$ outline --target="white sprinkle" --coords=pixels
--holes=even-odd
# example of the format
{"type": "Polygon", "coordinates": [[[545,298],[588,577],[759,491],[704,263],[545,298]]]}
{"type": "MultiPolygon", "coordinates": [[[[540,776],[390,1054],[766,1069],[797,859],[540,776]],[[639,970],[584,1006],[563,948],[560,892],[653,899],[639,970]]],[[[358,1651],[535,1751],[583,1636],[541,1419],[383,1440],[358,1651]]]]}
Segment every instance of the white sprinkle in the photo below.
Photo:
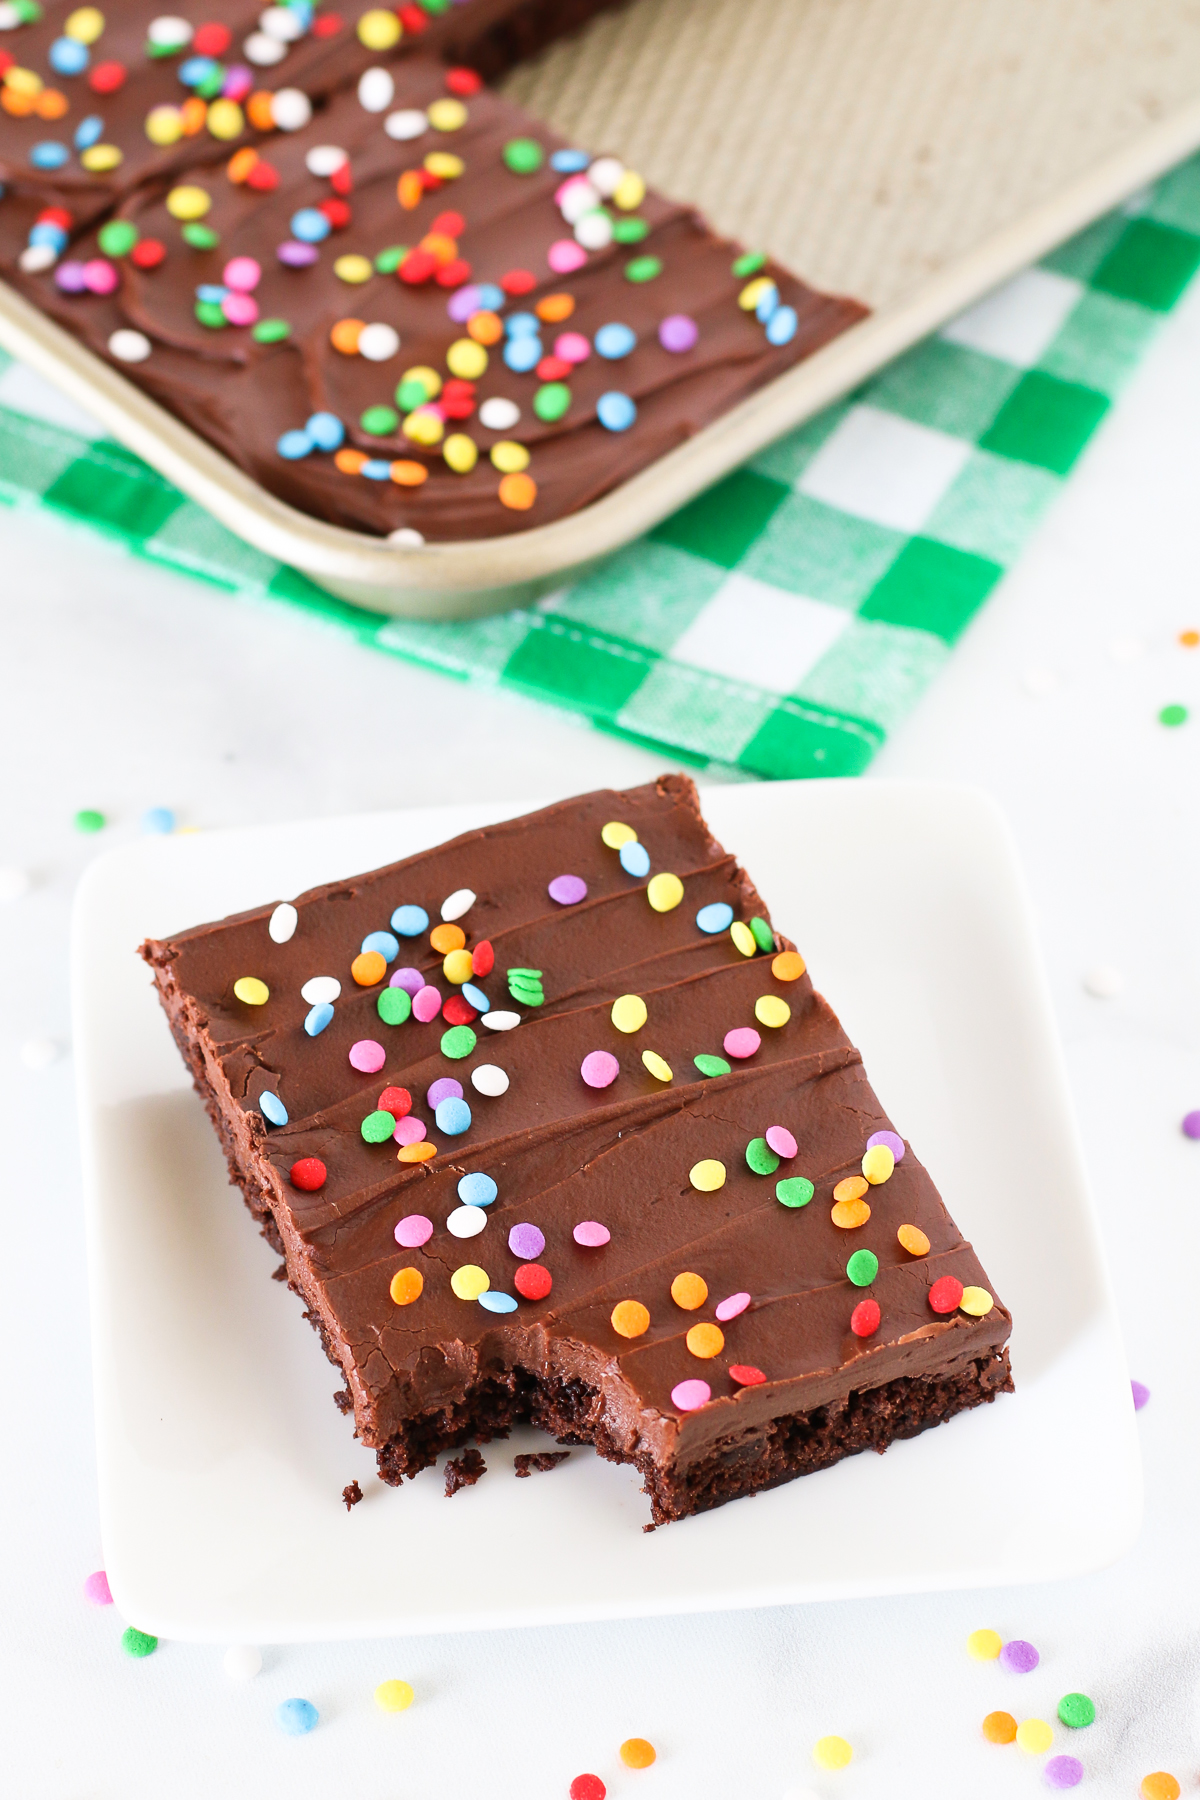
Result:
{"type": "Polygon", "coordinates": [[[1043,665],[1035,665],[1025,670],[1022,677],[1022,685],[1029,694],[1038,698],[1045,698],[1057,692],[1062,685],[1060,676],[1053,670],[1043,665]]]}
{"type": "Polygon", "coordinates": [[[479,1206],[464,1205],[451,1212],[446,1222],[448,1231],[457,1238],[466,1239],[479,1235],[486,1227],[488,1220],[487,1212],[479,1206]]]}
{"type": "Polygon", "coordinates": [[[583,215],[596,209],[599,205],[601,196],[588,180],[582,177],[578,177],[567,184],[560,202],[560,212],[567,223],[574,225],[583,215]]]}
{"type": "Polygon", "coordinates": [[[223,1661],[224,1671],[229,1678],[239,1681],[253,1679],[262,1669],[262,1654],[255,1646],[232,1646],[226,1651],[223,1661]]]}
{"type": "Polygon", "coordinates": [[[440,912],[441,919],[446,922],[452,922],[464,915],[476,901],[476,894],[468,888],[462,888],[452,893],[443,903],[440,912]]]}
{"type": "Polygon", "coordinates": [[[358,351],[361,356],[372,362],[384,362],[394,356],[401,346],[400,335],[389,324],[376,322],[367,324],[359,335],[358,351]]]}
{"type": "Polygon", "coordinates": [[[26,870],[15,867],[0,867],[0,902],[13,902],[27,893],[32,885],[31,877],[26,870]]]}
{"type": "Polygon", "coordinates": [[[18,7],[6,0],[5,4],[0,4],[0,31],[7,31],[16,29],[25,22],[22,14],[18,7]]]}
{"type": "Polygon", "coordinates": [[[479,410],[479,422],[485,429],[497,431],[506,431],[515,426],[521,415],[521,409],[515,401],[504,397],[494,397],[485,401],[479,410]]]}
{"type": "Polygon", "coordinates": [[[359,80],[357,94],[360,105],[369,113],[382,113],[391,105],[395,95],[395,84],[392,76],[385,67],[373,67],[366,70],[359,80]]]}
{"type": "Polygon", "coordinates": [[[594,251],[604,249],[611,243],[613,236],[613,223],[609,214],[602,209],[597,209],[582,216],[576,223],[574,229],[574,237],[579,244],[586,249],[594,251]]]}
{"type": "Polygon", "coordinates": [[[1125,985],[1123,976],[1119,970],[1107,963],[1090,968],[1083,977],[1083,985],[1086,991],[1094,997],[1102,999],[1113,999],[1121,993],[1125,985]]]}
{"type": "Polygon", "coordinates": [[[305,162],[308,172],[318,178],[327,178],[331,176],[349,160],[347,152],[342,147],[331,145],[319,145],[310,149],[306,155],[305,162]]]}
{"type": "Polygon", "coordinates": [[[286,54],[286,46],[273,37],[261,32],[254,32],[244,42],[242,48],[247,61],[256,67],[267,67],[279,63],[286,54]]]}
{"type": "Polygon", "coordinates": [[[58,1060],[61,1053],[61,1047],[55,1040],[46,1038],[28,1040],[21,1046],[20,1059],[25,1068],[38,1072],[45,1070],[58,1060]]]}
{"type": "Polygon", "coordinates": [[[387,541],[395,546],[412,548],[424,546],[425,541],[423,534],[413,528],[407,527],[400,527],[388,534],[387,541]]]}
{"type": "Polygon", "coordinates": [[[266,35],[284,44],[292,43],[304,35],[305,27],[299,12],[288,6],[277,5],[267,8],[259,17],[259,28],[266,35]]]}
{"type": "Polygon", "coordinates": [[[120,328],[110,335],[107,342],[108,350],[113,357],[121,362],[133,364],[145,361],[152,354],[152,342],[143,332],[129,328],[120,328]]]}
{"type": "Polygon", "coordinates": [[[415,109],[405,109],[389,115],[385,122],[384,129],[390,138],[397,141],[408,141],[420,136],[428,129],[428,120],[425,112],[415,109]]]}
{"type": "Polygon", "coordinates": [[[309,1006],[325,1004],[333,1004],[341,995],[341,983],[333,976],[318,976],[309,979],[301,988],[301,996],[309,1006]]]}
{"type": "Polygon", "coordinates": [[[624,165],[615,157],[602,157],[592,162],[587,172],[587,179],[602,197],[609,197],[614,194],[625,173],[624,165]]]}
{"type": "Polygon", "coordinates": [[[175,15],[160,15],[151,21],[147,29],[147,40],[159,48],[181,48],[190,42],[193,34],[193,28],[187,20],[175,15]]]}
{"type": "Polygon", "coordinates": [[[290,941],[296,930],[298,922],[298,911],[291,903],[279,903],[272,913],[268,925],[269,936],[273,942],[281,944],[290,941]]]}
{"type": "Polygon", "coordinates": [[[498,1097],[508,1090],[510,1083],[507,1073],[497,1065],[483,1064],[476,1067],[471,1074],[471,1085],[481,1094],[487,1097],[498,1097]]]}
{"type": "Polygon", "coordinates": [[[309,123],[312,115],[312,107],[308,96],[298,89],[286,88],[277,91],[272,97],[271,108],[272,121],[280,130],[293,131],[301,129],[309,123]]]}
{"type": "Polygon", "coordinates": [[[57,252],[48,244],[32,244],[22,250],[18,259],[18,265],[22,272],[31,274],[43,272],[53,266],[57,259],[57,252]]]}
{"type": "Polygon", "coordinates": [[[509,1031],[517,1027],[521,1021],[519,1013],[511,1011],[491,1009],[481,1016],[480,1022],[489,1030],[503,1032],[509,1031]]]}

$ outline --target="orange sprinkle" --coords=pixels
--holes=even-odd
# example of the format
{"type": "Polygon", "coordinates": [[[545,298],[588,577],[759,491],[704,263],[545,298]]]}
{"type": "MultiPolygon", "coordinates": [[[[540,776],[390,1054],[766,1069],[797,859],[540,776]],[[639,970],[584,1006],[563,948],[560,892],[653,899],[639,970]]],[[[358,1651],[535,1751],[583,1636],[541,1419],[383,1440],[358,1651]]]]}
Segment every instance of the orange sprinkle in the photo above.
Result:
{"type": "Polygon", "coordinates": [[[724,1335],[718,1326],[708,1323],[701,1323],[690,1328],[686,1335],[686,1344],[690,1353],[699,1358],[708,1359],[719,1355],[724,1347],[724,1335]]]}
{"type": "Polygon", "coordinates": [[[683,1272],[676,1276],[672,1282],[670,1291],[672,1298],[678,1306],[685,1310],[695,1310],[704,1304],[708,1296],[708,1287],[703,1278],[692,1272],[683,1272]]]}
{"type": "Polygon", "coordinates": [[[387,961],[379,951],[365,951],[355,957],[351,965],[351,974],[357,984],[365,987],[374,985],[383,980],[387,969],[387,961]]]}
{"type": "Polygon", "coordinates": [[[355,449],[343,447],[336,452],[334,459],[335,465],[340,472],[350,475],[357,475],[368,459],[365,453],[355,449]]]}
{"type": "Polygon", "coordinates": [[[1157,1771],[1146,1775],[1142,1780],[1139,1789],[1141,1800],[1179,1800],[1181,1789],[1178,1780],[1167,1771],[1157,1771]]]}
{"type": "Polygon", "coordinates": [[[55,120],[64,116],[69,111],[69,103],[65,95],[55,89],[47,88],[37,95],[34,109],[38,117],[47,120],[55,120]]]}
{"type": "MultiPolygon", "coordinates": [[[[257,130],[268,131],[274,129],[274,122],[272,106],[273,98],[272,94],[264,89],[251,94],[245,106],[246,115],[251,125],[257,130]]],[[[185,107],[192,103],[185,101],[185,107]]]]}
{"type": "Polygon", "coordinates": [[[833,1193],[835,1202],[852,1201],[857,1199],[868,1193],[869,1183],[862,1176],[852,1176],[843,1179],[835,1186],[833,1193]]]}
{"type": "Polygon", "coordinates": [[[458,246],[454,239],[442,233],[430,233],[420,240],[419,248],[433,256],[439,266],[444,266],[457,258],[458,246]]]}
{"type": "Polygon", "coordinates": [[[391,1298],[396,1305],[401,1306],[409,1304],[419,1298],[423,1290],[424,1282],[422,1273],[414,1267],[406,1266],[398,1270],[392,1278],[389,1290],[391,1298]]]}
{"type": "Polygon", "coordinates": [[[441,955],[463,948],[466,942],[466,937],[462,928],[457,923],[440,923],[434,927],[430,934],[431,947],[441,955]]]}
{"type": "Polygon", "coordinates": [[[353,355],[357,353],[360,337],[366,327],[365,322],[354,318],[345,318],[335,322],[330,331],[330,340],[333,347],[344,355],[353,355]]]}
{"type": "Polygon", "coordinates": [[[28,117],[34,112],[35,96],[24,91],[5,86],[0,91],[0,104],[12,117],[28,117]]]}
{"type": "Polygon", "coordinates": [[[1187,629],[1180,632],[1178,640],[1181,646],[1188,648],[1194,648],[1200,645],[1200,631],[1193,629],[1187,629]]]}
{"type": "Polygon", "coordinates": [[[227,175],[230,181],[236,184],[244,183],[259,159],[257,150],[247,146],[236,152],[227,166],[227,175]]]}
{"type": "Polygon", "coordinates": [[[402,173],[397,184],[397,197],[400,205],[406,210],[413,210],[420,202],[425,191],[425,185],[420,172],[415,170],[409,170],[402,173]]]}
{"type": "Polygon", "coordinates": [[[535,310],[538,317],[545,322],[556,323],[564,321],[574,313],[576,302],[572,295],[565,293],[558,293],[545,296],[536,303],[535,310]]]}
{"type": "Polygon", "coordinates": [[[831,1219],[835,1226],[846,1230],[858,1228],[866,1223],[871,1215],[871,1207],[859,1197],[838,1202],[831,1208],[831,1219]]]}
{"type": "Polygon", "coordinates": [[[203,129],[207,121],[207,103],[196,95],[187,98],[180,109],[181,124],[183,135],[188,137],[198,135],[203,129]]]}
{"type": "Polygon", "coordinates": [[[1003,1711],[995,1711],[987,1715],[982,1722],[982,1732],[987,1742],[995,1744],[1009,1744],[1015,1742],[1017,1730],[1017,1722],[1011,1714],[1003,1711]]]}
{"type": "Polygon", "coordinates": [[[928,1254],[930,1247],[930,1241],[926,1234],[918,1228],[910,1224],[903,1224],[898,1228],[897,1237],[902,1247],[912,1256],[919,1257],[928,1254]]]}
{"type": "Polygon", "coordinates": [[[403,1163],[418,1163],[426,1161],[437,1155],[437,1146],[426,1140],[403,1146],[398,1153],[397,1160],[403,1163]]]}
{"type": "Polygon", "coordinates": [[[511,473],[504,476],[498,487],[498,497],[503,505],[510,509],[523,511],[531,509],[537,498],[537,486],[533,479],[524,473],[511,473]]]}
{"type": "Polygon", "coordinates": [[[611,1324],[618,1335],[630,1339],[643,1335],[650,1325],[650,1315],[648,1309],[640,1302],[626,1299],[615,1306],[611,1315],[611,1324]]]}
{"type": "Polygon", "coordinates": [[[500,317],[493,312],[481,310],[471,315],[467,321],[466,328],[469,336],[478,343],[488,346],[497,343],[504,334],[504,327],[500,317]]]}
{"type": "Polygon", "coordinates": [[[798,979],[805,973],[806,967],[804,959],[797,952],[782,952],[774,957],[771,967],[773,976],[779,981],[790,982],[798,979]]]}
{"type": "Polygon", "coordinates": [[[630,1738],[622,1743],[619,1750],[620,1759],[629,1768],[644,1768],[653,1764],[656,1759],[655,1747],[647,1740],[640,1738],[630,1738]]]}
{"type": "Polygon", "coordinates": [[[423,484],[428,476],[428,471],[424,464],[409,460],[396,460],[391,463],[389,472],[391,480],[398,485],[409,487],[417,487],[423,484]]]}

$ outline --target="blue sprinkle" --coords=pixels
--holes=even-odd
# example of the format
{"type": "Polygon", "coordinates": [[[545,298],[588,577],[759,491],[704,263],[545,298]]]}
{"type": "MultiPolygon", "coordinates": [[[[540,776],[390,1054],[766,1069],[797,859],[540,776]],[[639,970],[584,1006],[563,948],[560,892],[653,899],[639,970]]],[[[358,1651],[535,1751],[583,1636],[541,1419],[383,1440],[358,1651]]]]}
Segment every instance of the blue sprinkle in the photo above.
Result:
{"type": "Polygon", "coordinates": [[[429,927],[429,914],[419,905],[408,904],[397,907],[391,917],[390,923],[394,931],[401,936],[411,938],[419,936],[429,927]]]}
{"type": "Polygon", "coordinates": [[[607,430],[617,433],[625,431],[633,425],[637,417],[637,408],[631,397],[619,391],[610,391],[601,395],[597,401],[596,406],[598,420],[607,430]]]}
{"type": "Polygon", "coordinates": [[[312,1007],[305,1018],[304,1027],[306,1034],[313,1038],[319,1035],[330,1023],[334,1016],[334,1009],[331,1003],[320,1003],[312,1007]]]}
{"type": "Polygon", "coordinates": [[[62,227],[52,222],[38,222],[29,231],[29,244],[34,245],[46,245],[59,252],[67,246],[68,234],[62,227]]]}
{"type": "Polygon", "coordinates": [[[376,931],[367,935],[361,943],[361,953],[376,951],[380,953],[388,963],[394,961],[399,952],[399,944],[396,937],[386,931],[376,931]]]}
{"type": "Polygon", "coordinates": [[[292,429],[281,435],[276,444],[277,453],[286,460],[299,460],[307,456],[314,447],[305,429],[292,429]]]}
{"type": "Polygon", "coordinates": [[[154,807],[144,812],[141,823],[143,831],[152,834],[169,834],[175,830],[175,815],[171,809],[164,807],[154,807]]]}
{"type": "Polygon", "coordinates": [[[781,346],[790,342],[795,336],[798,326],[797,312],[790,306],[780,306],[773,314],[767,326],[766,333],[767,339],[772,345],[781,346]]]}
{"type": "Polygon", "coordinates": [[[104,122],[98,115],[90,115],[81,120],[75,132],[74,139],[75,148],[81,151],[90,147],[99,141],[104,131],[104,122]]]}
{"type": "Polygon", "coordinates": [[[314,446],[320,450],[332,452],[341,447],[345,437],[345,428],[343,422],[334,414],[323,411],[314,413],[307,421],[305,428],[314,446]]]}
{"type": "Polygon", "coordinates": [[[764,291],[757,303],[755,309],[755,316],[760,322],[766,325],[778,309],[780,304],[778,290],[773,282],[764,291]]]}
{"type": "Polygon", "coordinates": [[[197,55],[185,59],[179,66],[177,72],[180,82],[186,87],[195,87],[208,80],[218,72],[219,65],[213,58],[197,55]]]}
{"type": "Polygon", "coordinates": [[[457,1184],[458,1197],[463,1204],[484,1207],[493,1203],[497,1197],[498,1191],[497,1182],[484,1172],[472,1172],[463,1176],[457,1184]]]}
{"type": "Polygon", "coordinates": [[[544,353],[540,340],[532,335],[523,335],[510,339],[503,350],[504,363],[514,372],[523,373],[529,372],[536,368],[544,353]]]}
{"type": "Polygon", "coordinates": [[[477,286],[477,310],[498,311],[505,305],[507,297],[501,288],[491,283],[484,283],[477,286]]]}
{"type": "Polygon", "coordinates": [[[696,915],[696,923],[699,929],[708,934],[718,934],[727,930],[733,922],[733,907],[726,903],[711,903],[701,908],[696,915]]]}
{"type": "Polygon", "coordinates": [[[300,208],[291,218],[289,227],[293,237],[302,242],[314,244],[321,242],[329,235],[332,228],[329,219],[316,208],[300,208]]]}
{"type": "Polygon", "coordinates": [[[515,1298],[503,1292],[488,1290],[477,1297],[480,1305],[490,1312],[498,1314],[514,1313],[517,1309],[517,1302],[515,1298]]]}
{"type": "Polygon", "coordinates": [[[229,295],[231,290],[221,284],[199,284],[195,291],[197,300],[209,304],[221,305],[229,295]]]}
{"type": "Polygon", "coordinates": [[[490,1008],[490,1001],[487,995],[479,988],[471,983],[464,983],[461,990],[464,998],[480,1013],[486,1013],[490,1008]]]}
{"type": "Polygon", "coordinates": [[[87,67],[90,60],[90,53],[88,47],[76,39],[64,36],[57,39],[51,44],[48,53],[48,60],[52,69],[60,75],[69,76],[80,74],[87,67]]]}
{"type": "Polygon", "coordinates": [[[464,1099],[453,1097],[440,1101],[435,1110],[435,1122],[438,1130],[448,1135],[460,1135],[469,1129],[472,1117],[470,1107],[464,1099]]]}
{"type": "Polygon", "coordinates": [[[29,153],[29,161],[35,168],[49,170],[61,168],[69,159],[69,151],[65,144],[55,141],[44,141],[33,146],[29,153]]]}
{"type": "Polygon", "coordinates": [[[621,845],[619,852],[619,860],[626,873],[637,878],[644,878],[650,871],[650,856],[644,845],[636,841],[629,841],[621,845]]]}
{"type": "Polygon", "coordinates": [[[602,326],[595,334],[594,347],[597,353],[608,360],[619,360],[629,355],[637,345],[637,334],[627,324],[614,322],[602,326]]]}
{"type": "Polygon", "coordinates": [[[303,1735],[313,1730],[318,1722],[319,1714],[311,1702],[302,1698],[290,1698],[279,1703],[275,1710],[276,1723],[285,1734],[293,1736],[303,1735]]]}
{"type": "Polygon", "coordinates": [[[558,172],[566,174],[581,172],[590,166],[590,156],[581,150],[564,149],[553,152],[549,160],[551,167],[558,172]]]}
{"type": "Polygon", "coordinates": [[[381,481],[390,479],[391,463],[388,459],[370,459],[361,466],[358,473],[364,478],[381,481]]]}
{"type": "Polygon", "coordinates": [[[259,1109],[268,1122],[276,1126],[284,1126],[288,1124],[289,1116],[283,1103],[274,1092],[267,1090],[259,1098],[259,1109]]]}
{"type": "Polygon", "coordinates": [[[541,322],[534,313],[524,311],[519,311],[508,316],[504,322],[507,336],[511,338],[526,336],[539,336],[541,328],[541,322]]]}

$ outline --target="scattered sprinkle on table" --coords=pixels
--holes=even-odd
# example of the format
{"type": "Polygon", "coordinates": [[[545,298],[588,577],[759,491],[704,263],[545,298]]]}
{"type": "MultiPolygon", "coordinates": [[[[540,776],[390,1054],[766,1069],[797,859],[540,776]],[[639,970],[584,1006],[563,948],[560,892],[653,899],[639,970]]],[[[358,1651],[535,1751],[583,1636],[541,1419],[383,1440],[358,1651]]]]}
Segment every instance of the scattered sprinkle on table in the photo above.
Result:
{"type": "Polygon", "coordinates": [[[1057,1711],[1060,1722],[1073,1729],[1080,1729],[1088,1727],[1094,1722],[1096,1715],[1095,1705],[1088,1695],[1078,1692],[1072,1692],[1063,1696],[1058,1705],[1057,1711]]]}
{"type": "Polygon", "coordinates": [[[1124,989],[1124,979],[1120,971],[1110,964],[1099,964],[1084,973],[1083,984],[1086,992],[1097,999],[1111,999],[1117,997],[1124,989]]]}
{"type": "Polygon", "coordinates": [[[1183,725],[1188,719],[1188,709],[1180,704],[1168,704],[1161,709],[1158,715],[1159,722],[1165,727],[1177,727],[1183,725]]]}
{"type": "Polygon", "coordinates": [[[275,1720],[280,1730],[290,1736],[300,1736],[312,1731],[318,1723],[319,1715],[315,1706],[309,1700],[299,1697],[294,1697],[280,1701],[275,1710],[275,1720]]]}
{"type": "Polygon", "coordinates": [[[1003,1646],[1003,1641],[998,1633],[990,1629],[979,1629],[971,1633],[967,1640],[967,1652],[974,1660],[991,1660],[999,1657],[1003,1646]]]}
{"type": "Polygon", "coordinates": [[[604,1800],[607,1792],[604,1782],[595,1774],[584,1773],[573,1778],[569,1790],[569,1800],[604,1800]]]}
{"type": "Polygon", "coordinates": [[[228,1678],[239,1681],[250,1680],[257,1676],[262,1668],[262,1656],[259,1649],[252,1646],[235,1645],[228,1648],[223,1659],[223,1669],[228,1678]]]}
{"type": "Polygon", "coordinates": [[[852,1758],[853,1752],[850,1743],[840,1736],[832,1735],[819,1738],[812,1751],[813,1763],[819,1768],[830,1771],[840,1769],[848,1765],[852,1758]]]}
{"type": "Polygon", "coordinates": [[[1181,1123],[1182,1132],[1191,1139],[1200,1139],[1200,1110],[1193,1110],[1186,1114],[1181,1123]]]}
{"type": "Polygon", "coordinates": [[[74,824],[76,829],[84,833],[95,833],[104,828],[107,822],[105,815],[100,811],[84,807],[74,814],[74,824]]]}
{"type": "Polygon", "coordinates": [[[414,1690],[406,1680],[390,1679],[380,1683],[374,1690],[374,1698],[378,1707],[385,1712],[394,1713],[403,1711],[410,1707],[414,1698],[414,1690]]]}
{"type": "Polygon", "coordinates": [[[122,1647],[127,1654],[135,1658],[144,1658],[153,1653],[158,1647],[158,1638],[130,1626],[124,1630],[121,1640],[122,1647]]]}
{"type": "Polygon", "coordinates": [[[113,1604],[106,1572],[102,1569],[94,1572],[87,1577],[83,1585],[84,1598],[92,1605],[101,1606],[113,1604]]]}
{"type": "Polygon", "coordinates": [[[175,815],[171,809],[159,806],[150,808],[143,814],[141,822],[143,833],[170,835],[175,829],[175,815]]]}
{"type": "Polygon", "coordinates": [[[619,1754],[622,1761],[627,1767],[640,1769],[648,1767],[656,1761],[656,1752],[654,1746],[647,1740],[637,1736],[626,1740],[620,1745],[619,1754]]]}
{"type": "Polygon", "coordinates": [[[1150,1398],[1150,1390],[1142,1383],[1136,1379],[1131,1381],[1131,1390],[1134,1407],[1136,1411],[1140,1411],[1148,1402],[1150,1398]]]}
{"type": "Polygon", "coordinates": [[[1040,1660],[1039,1652],[1032,1644],[1024,1640],[1015,1639],[1005,1642],[999,1653],[999,1659],[1002,1667],[1013,1673],[1025,1674],[1031,1672],[1038,1667],[1040,1660]]]}
{"type": "Polygon", "coordinates": [[[1015,1742],[1017,1733],[1017,1722],[1011,1714],[1003,1711],[995,1711],[986,1715],[982,1723],[982,1733],[987,1742],[999,1745],[1006,1745],[1015,1742]]]}
{"type": "Polygon", "coordinates": [[[1031,1717],[1017,1725],[1016,1740],[1019,1748],[1031,1755],[1042,1755],[1049,1748],[1053,1740],[1053,1730],[1047,1722],[1037,1717],[1031,1717]]]}
{"type": "Polygon", "coordinates": [[[1077,1786],[1083,1779],[1084,1770],[1082,1762],[1074,1756],[1062,1754],[1049,1759],[1043,1770],[1043,1776],[1046,1782],[1052,1789],[1063,1790],[1077,1786]]]}
{"type": "Polygon", "coordinates": [[[1140,1800],[1179,1800],[1181,1792],[1180,1782],[1170,1773],[1165,1771],[1155,1771],[1144,1776],[1139,1787],[1140,1800]]]}

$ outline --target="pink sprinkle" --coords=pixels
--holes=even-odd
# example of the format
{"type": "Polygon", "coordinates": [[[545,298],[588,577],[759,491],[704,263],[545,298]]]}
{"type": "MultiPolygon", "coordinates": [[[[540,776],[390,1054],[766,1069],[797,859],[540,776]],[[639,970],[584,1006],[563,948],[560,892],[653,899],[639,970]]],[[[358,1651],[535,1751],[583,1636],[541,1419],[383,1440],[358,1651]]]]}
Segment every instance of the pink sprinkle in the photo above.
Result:
{"type": "Polygon", "coordinates": [[[386,1060],[384,1047],[374,1040],[361,1040],[352,1045],[349,1052],[349,1060],[352,1067],[362,1073],[375,1073],[382,1069],[386,1060]]]}
{"type": "Polygon", "coordinates": [[[554,878],[548,885],[549,896],[560,905],[574,905],[586,898],[588,890],[586,882],[576,875],[565,874],[554,878]]]}
{"type": "Polygon", "coordinates": [[[106,1573],[102,1568],[94,1572],[87,1577],[83,1585],[84,1598],[90,1603],[98,1606],[111,1605],[113,1601],[106,1573]]]}
{"type": "Polygon", "coordinates": [[[222,277],[224,285],[240,293],[250,293],[255,289],[261,277],[261,265],[255,258],[244,255],[233,257],[225,266],[222,277]]]}
{"type": "Polygon", "coordinates": [[[561,208],[569,195],[575,190],[581,187],[590,188],[586,175],[581,171],[567,177],[554,192],[555,203],[561,208]]]}
{"type": "Polygon", "coordinates": [[[433,1234],[433,1224],[426,1216],[417,1214],[407,1216],[396,1224],[394,1235],[397,1243],[406,1248],[417,1248],[425,1244],[433,1234]]]}
{"type": "Polygon", "coordinates": [[[590,1087],[597,1089],[606,1088],[614,1082],[619,1072],[620,1066],[617,1060],[611,1053],[604,1051],[593,1051],[584,1058],[580,1071],[583,1080],[590,1087]]]}
{"type": "Polygon", "coordinates": [[[251,295],[236,292],[226,295],[221,304],[223,314],[229,323],[237,327],[247,327],[254,324],[258,317],[258,305],[251,295]]]}
{"type": "Polygon", "coordinates": [[[410,1114],[397,1122],[392,1139],[402,1146],[424,1141],[427,1131],[425,1124],[410,1114]]]}
{"type": "Polygon", "coordinates": [[[688,1412],[702,1408],[711,1400],[711,1389],[708,1383],[698,1379],[688,1379],[676,1385],[671,1392],[672,1403],[679,1411],[688,1412]]]}
{"type": "Polygon", "coordinates": [[[765,1136],[768,1147],[777,1155],[786,1160],[794,1158],[798,1151],[798,1145],[792,1133],[782,1126],[775,1125],[768,1128],[765,1136]]]}
{"type": "Polygon", "coordinates": [[[84,285],[89,292],[99,295],[108,295],[115,291],[119,284],[119,274],[115,264],[100,258],[94,258],[86,262],[83,266],[84,285]]]}
{"type": "Polygon", "coordinates": [[[574,272],[586,264],[588,260],[587,252],[573,239],[556,240],[550,247],[547,254],[547,262],[552,271],[559,274],[568,274],[574,272]]]}
{"type": "Polygon", "coordinates": [[[723,1045],[726,1054],[735,1059],[745,1059],[751,1057],[759,1050],[761,1043],[760,1034],[752,1028],[743,1027],[731,1030],[724,1036],[723,1045]]]}
{"type": "Polygon", "coordinates": [[[902,1162],[905,1152],[904,1141],[894,1132],[887,1130],[882,1130],[871,1135],[867,1141],[867,1149],[879,1146],[884,1146],[891,1150],[896,1163],[902,1162]]]}
{"type": "Polygon", "coordinates": [[[222,96],[238,101],[242,99],[253,89],[254,81],[251,70],[243,65],[235,65],[227,70],[222,85],[222,96]]]}
{"type": "Polygon", "coordinates": [[[744,1292],[739,1292],[728,1297],[716,1306],[715,1315],[719,1321],[724,1322],[734,1318],[746,1310],[751,1301],[751,1294],[744,1292]]]}
{"type": "Polygon", "coordinates": [[[588,339],[578,332],[567,332],[559,335],[554,344],[554,353],[556,357],[573,364],[579,364],[585,362],[591,354],[591,346],[588,339]]]}
{"type": "Polygon", "coordinates": [[[430,984],[420,989],[413,999],[413,1015],[420,1023],[428,1023],[437,1018],[441,1010],[442,998],[438,989],[430,984]]]}
{"type": "Polygon", "coordinates": [[[602,1247],[610,1241],[611,1234],[606,1227],[596,1221],[583,1221],[576,1225],[573,1232],[574,1241],[585,1247],[602,1247]]]}
{"type": "Polygon", "coordinates": [[[419,970],[411,967],[404,967],[393,973],[389,982],[390,987],[401,987],[413,997],[419,993],[425,985],[425,979],[419,970]]]}

